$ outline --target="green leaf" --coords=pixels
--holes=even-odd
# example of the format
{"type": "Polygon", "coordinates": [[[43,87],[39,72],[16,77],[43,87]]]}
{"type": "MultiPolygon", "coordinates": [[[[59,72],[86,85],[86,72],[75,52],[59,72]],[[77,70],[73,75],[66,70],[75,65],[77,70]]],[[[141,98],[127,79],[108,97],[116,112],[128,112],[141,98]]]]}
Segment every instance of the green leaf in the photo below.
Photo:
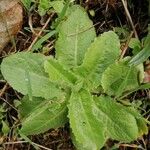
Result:
{"type": "Polygon", "coordinates": [[[119,58],[120,52],[120,45],[118,37],[114,32],[111,31],[103,33],[100,37],[99,37],[95,39],[94,43],[92,43],[85,55],[85,57],[83,61],[83,64],[78,68],[77,68],[76,72],[82,76],[85,80],[89,80],[94,88],[100,85],[101,84],[101,80],[102,74],[109,65],[113,63],[119,58]]]}
{"type": "Polygon", "coordinates": [[[138,72],[138,75],[139,83],[143,83],[145,75],[144,68],[144,64],[142,63],[138,65],[137,64],[136,68],[138,72]]]}
{"type": "Polygon", "coordinates": [[[64,6],[64,0],[54,0],[56,1],[48,0],[40,0],[39,3],[38,9],[39,13],[41,16],[45,15],[47,11],[51,8],[53,8],[56,12],[57,13],[61,13],[62,10],[64,6]]]}
{"type": "Polygon", "coordinates": [[[51,1],[50,4],[52,8],[53,6],[53,8],[56,12],[57,13],[61,13],[63,9],[64,5],[64,0],[54,0],[56,1],[51,1]]]}
{"type": "Polygon", "coordinates": [[[34,44],[32,48],[32,52],[35,50],[42,49],[42,44],[46,41],[51,37],[57,33],[55,30],[51,30],[53,31],[49,31],[49,33],[48,33],[43,36],[34,44]]]}
{"type": "Polygon", "coordinates": [[[45,15],[48,10],[49,10],[50,6],[50,0],[39,0],[38,10],[40,15],[42,16],[45,15]]]}
{"type": "Polygon", "coordinates": [[[72,132],[70,133],[71,139],[72,141],[74,146],[75,146],[77,150],[87,150],[87,148],[83,147],[84,146],[80,143],[76,141],[75,137],[72,132]]]}
{"type": "Polygon", "coordinates": [[[20,133],[24,134],[25,135],[30,135],[42,133],[52,128],[56,128],[64,125],[67,121],[67,110],[66,103],[65,101],[59,102],[47,100],[44,100],[37,98],[34,97],[32,101],[31,101],[25,97],[22,102],[22,103],[19,107],[19,112],[21,119],[22,127],[20,131],[20,133]]]}
{"type": "Polygon", "coordinates": [[[61,91],[51,82],[50,83],[48,75],[45,73],[44,66],[44,62],[47,58],[43,55],[39,54],[35,54],[26,52],[21,52],[11,55],[4,59],[1,65],[1,70],[4,77],[11,86],[16,90],[21,93],[25,95],[29,95],[31,97],[33,96],[38,97],[42,97],[46,99],[54,98],[55,97],[60,96],[61,91]]]}
{"type": "Polygon", "coordinates": [[[69,114],[70,124],[75,140],[74,140],[76,144],[77,145],[81,148],[79,149],[93,150],[97,150],[101,148],[104,144],[106,140],[105,132],[103,132],[104,128],[104,126],[102,122],[101,125],[97,119],[96,119],[94,115],[93,108],[94,102],[90,93],[85,90],[82,90],[78,93],[73,92],[70,99],[70,103],[68,106],[69,110],[69,114]]]}
{"type": "Polygon", "coordinates": [[[7,121],[2,121],[2,132],[6,137],[7,135],[10,131],[10,129],[8,125],[9,124],[5,122],[7,121]]]}
{"type": "Polygon", "coordinates": [[[50,58],[50,59],[46,61],[44,65],[45,69],[45,70],[49,75],[50,81],[52,81],[58,83],[60,85],[74,85],[77,79],[76,78],[72,73],[67,70],[65,70],[61,64],[59,62],[52,58],[50,58]]]}
{"type": "Polygon", "coordinates": [[[72,68],[81,64],[85,53],[87,49],[96,36],[94,28],[91,26],[93,26],[92,22],[89,18],[87,14],[84,9],[79,6],[74,6],[71,11],[70,15],[67,16],[66,20],[61,23],[58,27],[59,37],[57,41],[56,42],[56,47],[55,45],[56,51],[56,57],[61,63],[65,65],[66,68],[72,68]]]}
{"type": "Polygon", "coordinates": [[[32,113],[33,109],[34,109],[44,101],[45,101],[43,98],[39,97],[34,97],[33,96],[32,101],[28,99],[30,98],[28,96],[24,96],[20,102],[20,103],[17,108],[18,108],[18,110],[19,118],[22,119],[26,117],[32,113]]]}
{"type": "Polygon", "coordinates": [[[121,27],[113,27],[114,32],[119,36],[119,38],[122,42],[126,42],[130,35],[130,31],[128,27],[126,25],[122,26],[121,24],[121,27]]]}
{"type": "Polygon", "coordinates": [[[150,41],[149,43],[150,39],[150,35],[149,34],[146,38],[145,44],[143,49],[136,55],[131,59],[130,64],[130,65],[134,65],[135,66],[141,63],[142,63],[147,60],[150,55],[150,41]]]}
{"type": "Polygon", "coordinates": [[[146,83],[146,84],[141,85],[137,87],[132,90],[131,90],[123,95],[123,96],[120,97],[120,99],[122,99],[126,97],[132,93],[139,90],[143,90],[150,89],[150,83],[146,83]]]}
{"type": "Polygon", "coordinates": [[[128,110],[136,119],[137,124],[138,128],[138,135],[139,137],[145,134],[147,135],[148,133],[148,128],[146,123],[146,119],[141,116],[136,110],[132,108],[128,108],[128,110]]]}
{"type": "Polygon", "coordinates": [[[116,97],[120,96],[123,92],[131,90],[137,87],[138,87],[138,74],[137,70],[133,67],[127,66],[129,65],[121,62],[120,63],[116,63],[109,66],[105,71],[102,76],[102,81],[101,79],[102,85],[102,86],[105,92],[110,95],[115,95],[116,97]]]}
{"type": "Polygon", "coordinates": [[[146,84],[141,85],[135,89],[135,91],[140,90],[150,89],[150,83],[146,83],[146,84]]]}
{"type": "MultiPolygon", "coordinates": [[[[116,102],[111,98],[109,97],[102,96],[98,97],[95,97],[95,101],[96,107],[92,109],[95,109],[95,117],[103,124],[104,128],[103,132],[110,138],[113,139],[120,141],[126,142],[130,142],[137,139],[139,135],[140,131],[139,130],[139,125],[138,121],[141,121],[142,116],[133,109],[135,108],[132,108],[132,113],[130,106],[129,108],[120,104],[116,102]]],[[[145,127],[146,124],[146,120],[144,123],[144,121],[142,122],[145,127]]]]}
{"type": "Polygon", "coordinates": [[[129,47],[133,49],[132,53],[134,54],[132,55],[138,54],[136,53],[140,52],[141,48],[142,47],[140,42],[139,39],[135,38],[131,38],[130,42],[129,43],[129,47]]]}
{"type": "Polygon", "coordinates": [[[31,6],[32,0],[21,0],[21,1],[27,10],[29,10],[31,6]]]}
{"type": "Polygon", "coordinates": [[[70,104],[68,105],[69,111],[70,126],[71,126],[73,140],[77,148],[87,150],[95,150],[99,149],[103,147],[107,139],[111,138],[112,139],[124,142],[130,142],[136,139],[147,131],[146,121],[144,119],[134,108],[130,107],[123,106],[123,105],[116,102],[110,97],[106,96],[95,97],[93,98],[90,94],[90,93],[83,89],[78,93],[72,93],[70,100],[70,104]]]}

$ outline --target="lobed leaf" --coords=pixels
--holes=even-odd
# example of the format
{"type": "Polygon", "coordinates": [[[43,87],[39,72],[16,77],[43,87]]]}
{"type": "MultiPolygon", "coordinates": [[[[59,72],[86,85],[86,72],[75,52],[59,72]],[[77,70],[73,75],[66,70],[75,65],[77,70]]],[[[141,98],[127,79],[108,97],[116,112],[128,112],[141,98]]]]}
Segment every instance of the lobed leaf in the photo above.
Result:
{"type": "Polygon", "coordinates": [[[22,102],[22,103],[19,107],[19,112],[21,119],[22,127],[19,132],[25,135],[31,135],[36,134],[43,133],[48,130],[52,128],[57,128],[64,125],[67,121],[67,111],[66,102],[56,102],[48,100],[44,100],[34,97],[32,101],[31,101],[25,97],[22,102]]]}
{"type": "Polygon", "coordinates": [[[48,76],[45,72],[44,67],[44,62],[47,58],[43,55],[39,54],[35,54],[26,52],[21,52],[11,55],[4,59],[1,65],[1,70],[4,77],[11,86],[16,90],[21,93],[25,95],[29,95],[31,97],[33,96],[38,97],[42,97],[46,99],[54,98],[55,97],[59,96],[61,92],[53,83],[49,81],[49,77],[48,76]]]}
{"type": "Polygon", "coordinates": [[[91,83],[92,87],[96,87],[100,85],[101,83],[101,78],[103,73],[108,66],[113,63],[119,58],[120,52],[120,46],[118,36],[113,32],[111,31],[103,33],[100,37],[99,37],[95,39],[94,43],[92,43],[85,55],[85,57],[83,61],[83,64],[78,68],[77,68],[76,72],[82,76],[85,80],[89,80],[91,83]]]}
{"type": "Polygon", "coordinates": [[[89,18],[85,10],[83,9],[79,6],[74,6],[70,12],[71,12],[70,15],[67,16],[66,20],[61,23],[58,28],[59,36],[55,46],[56,50],[56,57],[59,61],[60,62],[65,65],[66,68],[72,68],[82,64],[83,59],[84,55],[87,49],[96,36],[94,28],[91,26],[93,26],[92,22],[89,18]]]}
{"type": "Polygon", "coordinates": [[[109,66],[105,71],[102,76],[102,81],[101,79],[102,86],[105,92],[110,95],[115,95],[116,97],[121,96],[123,92],[132,90],[139,86],[138,83],[138,74],[137,70],[133,67],[127,66],[129,65],[121,62],[120,63],[116,63],[109,66]]]}

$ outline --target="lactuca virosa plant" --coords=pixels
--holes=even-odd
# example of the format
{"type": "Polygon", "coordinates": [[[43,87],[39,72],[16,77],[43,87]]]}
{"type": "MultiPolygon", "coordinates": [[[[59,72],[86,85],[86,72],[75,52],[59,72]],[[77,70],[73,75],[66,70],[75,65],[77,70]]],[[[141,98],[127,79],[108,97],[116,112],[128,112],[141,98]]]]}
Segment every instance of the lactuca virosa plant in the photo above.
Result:
{"type": "Polygon", "coordinates": [[[56,128],[62,126],[69,121],[70,126],[70,130],[73,142],[78,149],[93,150],[97,150],[102,148],[108,138],[109,138],[123,142],[130,142],[147,133],[148,129],[146,124],[146,120],[142,116],[132,105],[125,105],[121,102],[125,101],[123,98],[125,94],[140,88],[140,85],[138,77],[139,71],[136,66],[129,63],[130,58],[119,59],[120,57],[120,43],[117,35],[112,31],[106,32],[97,37],[92,23],[84,9],[77,5],[71,7],[64,21],[60,23],[57,29],[58,33],[58,38],[55,45],[56,53],[55,57],[49,56],[45,56],[41,54],[26,52],[19,52],[4,59],[1,65],[1,70],[4,77],[13,88],[24,95],[25,95],[21,102],[18,109],[19,113],[20,122],[22,126],[19,132],[22,135],[32,135],[44,132],[51,128],[56,128]]]}

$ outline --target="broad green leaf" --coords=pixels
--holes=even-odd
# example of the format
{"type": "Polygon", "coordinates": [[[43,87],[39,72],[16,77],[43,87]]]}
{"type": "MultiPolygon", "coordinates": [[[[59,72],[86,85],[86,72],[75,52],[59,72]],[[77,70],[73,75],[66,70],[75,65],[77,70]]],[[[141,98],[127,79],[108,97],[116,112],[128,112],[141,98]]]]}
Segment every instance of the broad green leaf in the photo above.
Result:
{"type": "Polygon", "coordinates": [[[56,42],[56,47],[55,45],[56,51],[56,57],[61,63],[65,65],[66,68],[71,68],[81,65],[84,55],[87,49],[96,36],[95,31],[93,27],[92,21],[89,18],[85,10],[79,6],[74,6],[72,9],[71,13],[67,17],[58,27],[59,36],[57,41],[56,42]]]}
{"type": "Polygon", "coordinates": [[[146,38],[145,44],[143,49],[136,55],[131,59],[130,64],[131,65],[135,65],[135,66],[141,63],[142,63],[147,60],[150,55],[150,36],[149,34],[146,38]]]}
{"type": "Polygon", "coordinates": [[[60,95],[60,91],[53,83],[49,81],[49,78],[47,74],[44,69],[44,62],[47,58],[43,55],[39,54],[35,54],[26,52],[22,52],[11,55],[4,59],[1,65],[1,70],[4,77],[11,86],[16,90],[21,93],[25,95],[29,95],[31,97],[33,96],[38,97],[42,97],[46,99],[48,99],[59,96],[60,95]]]}
{"type": "Polygon", "coordinates": [[[20,102],[20,104],[18,106],[18,114],[20,119],[22,119],[30,115],[34,109],[38,106],[44,101],[45,101],[43,98],[39,97],[34,97],[33,96],[32,101],[28,99],[30,98],[28,96],[24,96],[20,102]]]}
{"type": "Polygon", "coordinates": [[[110,97],[106,96],[95,97],[93,98],[90,94],[90,93],[85,90],[82,89],[79,93],[72,93],[70,101],[70,104],[68,105],[69,111],[69,115],[71,130],[72,130],[73,140],[75,144],[79,149],[92,150],[97,150],[103,147],[107,139],[111,138],[112,139],[124,142],[130,142],[137,139],[140,136],[147,132],[146,122],[142,116],[133,108],[124,106],[123,105],[116,102],[110,97]]]}
{"type": "Polygon", "coordinates": [[[95,40],[88,49],[88,50],[85,55],[85,57],[83,61],[83,64],[78,68],[77,68],[76,72],[82,76],[85,80],[89,80],[94,88],[100,85],[101,84],[101,80],[102,74],[109,65],[113,63],[119,58],[120,52],[120,45],[118,37],[114,32],[110,31],[102,34],[102,35],[95,39],[95,40]]]}
{"type": "Polygon", "coordinates": [[[87,150],[87,148],[83,147],[83,145],[81,143],[77,142],[73,133],[71,132],[70,134],[72,142],[73,142],[73,144],[77,150],[87,150]]]}
{"type": "Polygon", "coordinates": [[[65,85],[63,84],[68,85],[66,84],[70,85],[74,85],[77,79],[76,78],[72,73],[64,69],[62,65],[57,61],[53,58],[51,58],[45,62],[44,66],[45,70],[49,75],[50,81],[56,82],[57,83],[61,85],[65,85]]]}
{"type": "Polygon", "coordinates": [[[103,122],[101,123],[99,123],[99,122],[94,115],[93,106],[94,106],[94,102],[92,97],[89,92],[85,91],[87,90],[82,90],[78,93],[72,93],[70,100],[70,104],[68,105],[69,111],[69,113],[70,125],[75,139],[74,140],[76,144],[77,145],[81,148],[79,149],[92,150],[97,150],[101,148],[104,144],[106,139],[105,132],[102,131],[105,129],[103,122]]]}
{"type": "Polygon", "coordinates": [[[127,66],[129,65],[121,62],[120,63],[116,63],[109,66],[105,71],[102,76],[102,81],[101,79],[102,86],[105,92],[106,93],[110,95],[115,95],[116,97],[121,96],[123,92],[131,90],[137,87],[138,87],[138,74],[137,70],[133,67],[127,66]]]}
{"type": "MultiPolygon", "coordinates": [[[[102,96],[99,97],[95,97],[95,102],[96,106],[93,109],[95,113],[95,117],[103,124],[104,128],[103,132],[106,134],[108,138],[114,139],[119,141],[128,142],[135,140],[138,138],[140,132],[139,129],[139,125],[137,122],[141,120],[137,118],[141,118],[143,117],[139,114],[132,108],[133,112],[131,112],[131,109],[116,102],[110,97],[102,96]],[[134,111],[134,115],[133,113],[134,111]]],[[[145,124],[146,126],[146,122],[141,122],[145,124]]]]}
{"type": "Polygon", "coordinates": [[[20,133],[24,134],[25,135],[30,135],[42,133],[52,128],[56,128],[64,125],[67,121],[67,111],[66,102],[62,101],[63,102],[58,102],[54,101],[38,99],[34,97],[32,101],[26,98],[22,101],[22,103],[19,107],[19,111],[21,119],[22,127],[20,131],[20,133]]]}

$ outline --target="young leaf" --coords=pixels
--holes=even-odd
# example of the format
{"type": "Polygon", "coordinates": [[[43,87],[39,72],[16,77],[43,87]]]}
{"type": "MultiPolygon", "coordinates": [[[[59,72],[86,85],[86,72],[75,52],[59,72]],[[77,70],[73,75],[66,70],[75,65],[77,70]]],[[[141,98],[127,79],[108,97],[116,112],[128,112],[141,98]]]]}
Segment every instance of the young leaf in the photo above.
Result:
{"type": "Polygon", "coordinates": [[[40,0],[39,2],[38,9],[39,13],[41,16],[45,15],[47,11],[51,8],[52,8],[57,12],[55,13],[60,13],[62,10],[64,6],[64,0],[57,0],[53,1],[49,0],[40,0]]]}
{"type": "Polygon", "coordinates": [[[69,114],[70,124],[75,140],[74,140],[77,146],[82,147],[81,149],[90,150],[96,150],[100,149],[104,145],[106,138],[105,132],[103,132],[105,128],[102,121],[102,123],[99,123],[99,122],[94,115],[94,108],[93,110],[94,102],[89,92],[85,90],[82,90],[78,93],[73,92],[70,99],[70,103],[68,106],[69,110],[69,114]]]}
{"type": "Polygon", "coordinates": [[[46,100],[41,100],[34,97],[32,101],[30,101],[26,96],[22,102],[22,103],[19,107],[19,111],[21,119],[22,125],[20,132],[21,133],[25,135],[30,135],[42,133],[50,129],[51,128],[56,128],[64,125],[67,121],[67,111],[66,102],[53,102],[46,100]]]}
{"type": "Polygon", "coordinates": [[[87,49],[96,36],[94,28],[91,26],[93,26],[92,22],[89,18],[87,14],[84,9],[83,9],[79,6],[75,6],[72,8],[72,12],[67,17],[67,19],[58,26],[59,37],[57,41],[56,42],[56,47],[55,45],[56,51],[56,56],[58,60],[68,68],[72,68],[81,64],[85,53],[87,49]],[[76,7],[76,9],[73,8],[76,7]]]}
{"type": "Polygon", "coordinates": [[[42,16],[46,14],[45,13],[49,10],[50,6],[50,0],[39,0],[38,10],[40,15],[42,16]]]}
{"type": "Polygon", "coordinates": [[[2,120],[2,132],[6,137],[10,131],[10,129],[7,122],[2,120]]]}
{"type": "Polygon", "coordinates": [[[61,13],[63,9],[64,5],[64,0],[54,0],[56,1],[51,1],[50,4],[52,8],[53,6],[53,8],[56,12],[57,13],[61,13]]]}
{"type": "Polygon", "coordinates": [[[102,75],[102,74],[109,65],[113,63],[119,58],[120,52],[120,45],[118,37],[114,32],[110,31],[111,32],[106,32],[104,33],[99,37],[95,39],[94,43],[92,43],[85,55],[85,57],[83,61],[83,64],[75,71],[79,74],[84,78],[87,80],[90,80],[93,87],[96,87],[102,83],[100,83],[102,75]]]}
{"type": "Polygon", "coordinates": [[[137,70],[133,67],[131,67],[124,63],[120,62],[121,63],[116,63],[109,66],[105,71],[102,76],[102,81],[101,79],[102,86],[105,92],[110,95],[115,95],[116,97],[120,96],[123,92],[134,89],[134,88],[138,87],[138,74],[137,70]]]}
{"type": "MultiPolygon", "coordinates": [[[[139,134],[139,125],[137,122],[137,118],[141,118],[143,117],[139,114],[132,108],[133,112],[131,112],[131,109],[127,107],[115,102],[112,98],[103,96],[99,96],[101,97],[95,97],[95,103],[96,105],[94,109],[93,107],[93,111],[95,108],[95,116],[104,126],[105,127],[103,131],[101,131],[106,133],[109,138],[110,138],[121,141],[128,142],[132,141],[138,138],[139,134]],[[134,111],[134,115],[133,113],[134,111]]],[[[146,125],[146,122],[144,122],[142,123],[146,125]]]]}
{"type": "Polygon", "coordinates": [[[11,55],[4,59],[1,65],[1,70],[4,77],[11,86],[16,90],[21,93],[25,95],[29,95],[30,97],[34,96],[38,97],[42,97],[46,99],[48,99],[59,96],[60,95],[60,91],[53,83],[49,81],[49,77],[48,76],[45,72],[44,67],[44,62],[47,58],[43,55],[39,54],[35,54],[26,52],[21,52],[11,55]]]}
{"type": "Polygon", "coordinates": [[[45,62],[44,66],[45,70],[49,75],[50,81],[55,82],[59,84],[66,84],[71,85],[75,84],[76,80],[77,80],[75,76],[70,72],[64,69],[62,65],[59,62],[52,58],[51,58],[45,62]]]}
{"type": "Polygon", "coordinates": [[[142,47],[140,42],[139,39],[135,38],[131,38],[130,42],[129,43],[129,47],[133,49],[132,53],[134,54],[132,55],[136,55],[139,51],[140,53],[141,47],[142,47]]]}
{"type": "Polygon", "coordinates": [[[139,64],[142,63],[147,60],[150,55],[150,41],[149,43],[150,39],[150,35],[148,35],[145,42],[144,48],[136,55],[131,59],[130,64],[130,65],[134,65],[134,66],[139,64]]]}

